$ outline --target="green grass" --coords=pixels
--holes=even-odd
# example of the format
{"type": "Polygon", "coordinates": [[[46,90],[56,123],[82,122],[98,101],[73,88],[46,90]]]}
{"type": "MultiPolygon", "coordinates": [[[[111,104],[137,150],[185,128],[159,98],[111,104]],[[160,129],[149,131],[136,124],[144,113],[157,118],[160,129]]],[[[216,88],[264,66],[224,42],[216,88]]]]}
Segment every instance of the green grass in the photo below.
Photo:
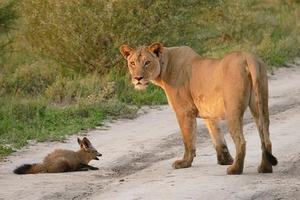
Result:
{"type": "Polygon", "coordinates": [[[39,142],[50,140],[63,140],[68,135],[73,134],[102,125],[103,120],[107,119],[108,116],[113,117],[134,117],[136,112],[136,108],[129,107],[122,103],[116,101],[112,101],[96,105],[75,105],[63,107],[59,106],[48,105],[46,101],[42,99],[25,100],[23,99],[6,99],[0,98],[0,158],[27,144],[27,140],[35,140],[39,142]]]}
{"type": "Polygon", "coordinates": [[[140,91],[136,91],[130,81],[130,76],[128,73],[120,72],[119,73],[114,71],[110,75],[110,79],[115,80],[115,89],[116,98],[120,101],[130,105],[136,105],[140,106],[145,105],[155,105],[166,104],[167,100],[163,90],[160,88],[152,84],[149,85],[146,90],[140,91]]]}

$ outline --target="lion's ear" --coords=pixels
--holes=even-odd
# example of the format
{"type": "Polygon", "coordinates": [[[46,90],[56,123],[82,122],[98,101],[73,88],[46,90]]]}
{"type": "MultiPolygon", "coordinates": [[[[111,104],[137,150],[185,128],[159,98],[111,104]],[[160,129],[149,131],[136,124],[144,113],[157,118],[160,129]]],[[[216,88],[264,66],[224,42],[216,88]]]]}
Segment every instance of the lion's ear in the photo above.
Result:
{"type": "Polygon", "coordinates": [[[134,51],[134,49],[130,47],[129,46],[124,44],[125,45],[120,46],[119,51],[120,49],[120,52],[127,61],[128,56],[134,51]]]}
{"type": "Polygon", "coordinates": [[[149,51],[153,52],[157,57],[161,57],[159,56],[162,54],[163,48],[163,44],[159,43],[160,42],[156,42],[154,43],[149,46],[148,47],[149,51]]]}

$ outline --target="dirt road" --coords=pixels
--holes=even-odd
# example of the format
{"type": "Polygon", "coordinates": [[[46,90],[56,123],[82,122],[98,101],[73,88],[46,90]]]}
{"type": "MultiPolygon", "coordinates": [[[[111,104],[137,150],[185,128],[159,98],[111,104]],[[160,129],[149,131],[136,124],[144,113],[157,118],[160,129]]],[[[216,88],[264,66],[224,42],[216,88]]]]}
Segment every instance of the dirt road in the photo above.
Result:
{"type": "MultiPolygon", "coordinates": [[[[57,148],[77,149],[76,136],[72,137],[65,143],[54,142],[33,144],[13,154],[0,164],[0,199],[18,200],[23,199],[103,199],[107,200],[112,199],[209,199],[300,199],[300,67],[282,68],[276,71],[275,75],[271,75],[269,80],[270,86],[270,114],[271,123],[270,127],[271,139],[273,143],[273,152],[279,161],[279,165],[275,167],[273,174],[258,174],[256,170],[261,158],[260,142],[258,133],[250,115],[246,112],[244,129],[247,147],[244,175],[226,176],[226,166],[217,165],[216,155],[203,122],[199,119],[198,124],[197,155],[191,168],[175,170],[171,167],[172,162],[182,156],[183,146],[177,123],[174,114],[168,106],[164,106],[157,109],[153,109],[133,120],[121,120],[108,125],[105,129],[88,132],[89,137],[94,145],[104,156],[98,161],[90,163],[100,168],[100,171],[76,172],[60,174],[16,175],[11,172],[15,167],[21,164],[41,161],[46,154],[57,148]]],[[[232,155],[234,155],[233,142],[226,132],[226,138],[232,155]]]]}

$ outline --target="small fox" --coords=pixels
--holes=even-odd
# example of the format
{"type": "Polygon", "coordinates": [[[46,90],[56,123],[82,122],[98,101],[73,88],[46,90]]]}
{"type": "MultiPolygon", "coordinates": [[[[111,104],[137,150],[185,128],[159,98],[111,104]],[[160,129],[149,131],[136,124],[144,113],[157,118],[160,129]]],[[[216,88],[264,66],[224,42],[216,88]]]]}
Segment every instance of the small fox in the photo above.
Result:
{"type": "Polygon", "coordinates": [[[76,151],[58,149],[47,155],[44,159],[42,163],[30,164],[24,164],[12,171],[16,174],[25,174],[48,173],[56,173],[77,171],[98,170],[98,168],[87,164],[92,160],[99,160],[98,157],[103,155],[94,148],[89,140],[85,136],[83,139],[77,138],[78,143],[80,146],[80,150],[76,151]]]}

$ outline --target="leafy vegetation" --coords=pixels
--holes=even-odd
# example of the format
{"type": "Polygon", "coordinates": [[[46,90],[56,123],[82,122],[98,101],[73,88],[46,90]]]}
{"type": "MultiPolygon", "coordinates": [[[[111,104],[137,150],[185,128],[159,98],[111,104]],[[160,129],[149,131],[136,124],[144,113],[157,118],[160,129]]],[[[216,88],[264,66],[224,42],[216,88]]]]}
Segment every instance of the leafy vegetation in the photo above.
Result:
{"type": "Polygon", "coordinates": [[[58,139],[79,131],[97,126],[108,116],[133,116],[136,111],[136,106],[160,104],[166,103],[166,98],[162,90],[154,86],[148,87],[147,91],[141,92],[134,91],[127,73],[125,63],[119,53],[118,48],[121,44],[127,43],[134,47],[158,41],[162,42],[165,46],[188,45],[204,56],[220,57],[229,51],[238,50],[250,51],[260,56],[270,66],[269,70],[281,65],[299,55],[300,51],[300,26],[299,22],[300,12],[300,5],[298,0],[283,1],[279,0],[246,0],[242,1],[230,0],[117,0],[70,0],[66,1],[56,0],[1,0],[0,5],[0,155],[6,155],[15,149],[24,146],[28,140],[36,140],[40,141],[58,139]]]}
{"type": "Polygon", "coordinates": [[[59,140],[63,139],[68,135],[73,134],[98,126],[100,126],[107,115],[114,117],[133,117],[136,110],[129,107],[121,103],[117,103],[113,101],[106,102],[105,104],[73,105],[64,107],[50,106],[48,105],[46,100],[42,99],[3,99],[2,97],[0,104],[0,145],[0,155],[5,155],[11,152],[15,149],[26,145],[28,140],[35,140],[39,141],[52,140],[59,140]]]}
{"type": "Polygon", "coordinates": [[[8,1],[10,2],[5,2],[2,4],[0,4],[0,66],[3,65],[4,59],[5,50],[10,43],[11,42],[9,36],[8,38],[8,34],[17,17],[17,15],[14,9],[13,10],[14,2],[15,1],[8,1]]]}

